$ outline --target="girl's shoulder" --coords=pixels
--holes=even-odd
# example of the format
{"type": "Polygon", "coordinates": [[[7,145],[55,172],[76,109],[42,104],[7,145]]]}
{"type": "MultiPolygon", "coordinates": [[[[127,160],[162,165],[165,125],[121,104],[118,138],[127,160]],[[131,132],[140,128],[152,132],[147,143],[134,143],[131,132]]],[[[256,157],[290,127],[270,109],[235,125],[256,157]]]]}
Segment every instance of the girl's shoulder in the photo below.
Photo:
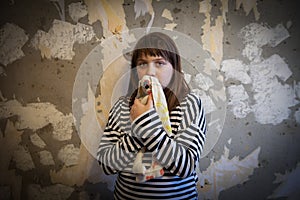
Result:
{"type": "Polygon", "coordinates": [[[190,92],[190,94],[189,92],[183,100],[183,103],[186,104],[192,104],[190,103],[194,104],[199,105],[201,104],[201,99],[199,95],[194,92],[190,92]]]}
{"type": "Polygon", "coordinates": [[[111,111],[113,111],[117,109],[124,108],[130,107],[129,106],[129,97],[124,96],[120,96],[122,97],[119,97],[113,105],[111,109],[111,111]]]}

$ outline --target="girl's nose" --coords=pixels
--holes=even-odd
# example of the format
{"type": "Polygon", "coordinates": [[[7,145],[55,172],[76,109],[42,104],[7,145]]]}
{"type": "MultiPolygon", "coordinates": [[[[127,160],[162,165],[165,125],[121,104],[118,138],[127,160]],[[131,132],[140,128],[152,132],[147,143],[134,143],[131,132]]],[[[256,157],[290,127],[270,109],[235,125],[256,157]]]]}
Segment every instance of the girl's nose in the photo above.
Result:
{"type": "Polygon", "coordinates": [[[156,72],[155,64],[152,62],[151,61],[148,65],[147,75],[151,76],[155,76],[156,72]]]}

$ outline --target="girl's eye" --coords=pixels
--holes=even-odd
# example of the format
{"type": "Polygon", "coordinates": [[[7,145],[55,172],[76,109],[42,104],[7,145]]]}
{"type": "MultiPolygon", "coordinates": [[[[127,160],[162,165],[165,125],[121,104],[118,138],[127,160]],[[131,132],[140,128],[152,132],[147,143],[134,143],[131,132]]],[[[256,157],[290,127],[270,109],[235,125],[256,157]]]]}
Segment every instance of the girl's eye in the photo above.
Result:
{"type": "Polygon", "coordinates": [[[137,66],[141,68],[143,68],[147,67],[147,63],[138,63],[137,66]]]}
{"type": "Polygon", "coordinates": [[[167,62],[160,61],[159,61],[155,63],[157,67],[162,67],[167,64],[165,63],[167,62]]]}
{"type": "MultiPolygon", "coordinates": [[[[146,62],[139,62],[137,63],[137,67],[138,67],[143,69],[148,67],[151,62],[150,63],[146,62]]],[[[164,61],[155,61],[152,63],[156,66],[154,67],[162,67],[166,65],[167,63],[164,61]]]]}

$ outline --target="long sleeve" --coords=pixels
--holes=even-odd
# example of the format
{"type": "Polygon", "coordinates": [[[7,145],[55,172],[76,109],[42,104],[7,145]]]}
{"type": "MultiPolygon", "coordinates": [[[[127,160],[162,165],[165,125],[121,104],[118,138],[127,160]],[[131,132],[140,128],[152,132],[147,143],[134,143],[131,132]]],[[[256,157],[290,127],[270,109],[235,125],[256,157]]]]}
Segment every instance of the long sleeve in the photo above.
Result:
{"type": "Polygon", "coordinates": [[[183,178],[189,176],[195,169],[196,164],[199,160],[203,147],[205,141],[206,125],[205,115],[203,107],[199,98],[195,95],[190,94],[181,105],[182,111],[182,119],[178,130],[174,137],[168,135],[164,130],[158,115],[154,109],[152,109],[135,120],[132,125],[132,134],[141,140],[146,148],[151,152],[153,152],[160,164],[172,173],[177,175],[183,178]]]}
{"type": "Polygon", "coordinates": [[[97,154],[97,158],[103,169],[106,174],[114,174],[118,172],[123,170],[128,164],[132,162],[136,155],[138,151],[142,148],[143,144],[136,138],[127,133],[126,129],[130,129],[129,110],[127,103],[124,99],[121,99],[115,103],[109,114],[108,122],[100,142],[99,148],[97,154]],[[127,125],[125,122],[129,122],[129,128],[127,125]]]}

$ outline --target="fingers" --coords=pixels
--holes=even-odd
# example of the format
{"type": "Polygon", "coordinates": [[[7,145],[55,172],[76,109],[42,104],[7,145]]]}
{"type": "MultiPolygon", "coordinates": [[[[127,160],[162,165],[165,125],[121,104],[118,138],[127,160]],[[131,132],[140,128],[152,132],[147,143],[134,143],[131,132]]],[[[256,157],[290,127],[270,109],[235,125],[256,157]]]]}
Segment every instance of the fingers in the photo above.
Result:
{"type": "Polygon", "coordinates": [[[132,121],[137,117],[136,113],[137,115],[136,110],[133,106],[130,111],[130,120],[132,121]]]}
{"type": "Polygon", "coordinates": [[[138,99],[136,99],[135,98],[134,103],[131,108],[130,115],[131,115],[131,119],[133,120],[145,112],[146,112],[152,108],[153,108],[153,98],[151,93],[148,97],[147,103],[145,104],[144,104],[138,99]]]}
{"type": "Polygon", "coordinates": [[[134,101],[134,104],[138,106],[143,105],[140,100],[136,98],[134,101]]]}
{"type": "Polygon", "coordinates": [[[139,99],[135,98],[134,103],[135,104],[137,104],[139,101],[139,99]]]}
{"type": "Polygon", "coordinates": [[[152,93],[150,93],[148,99],[147,104],[146,104],[148,108],[152,108],[153,106],[153,98],[152,93]]]}

